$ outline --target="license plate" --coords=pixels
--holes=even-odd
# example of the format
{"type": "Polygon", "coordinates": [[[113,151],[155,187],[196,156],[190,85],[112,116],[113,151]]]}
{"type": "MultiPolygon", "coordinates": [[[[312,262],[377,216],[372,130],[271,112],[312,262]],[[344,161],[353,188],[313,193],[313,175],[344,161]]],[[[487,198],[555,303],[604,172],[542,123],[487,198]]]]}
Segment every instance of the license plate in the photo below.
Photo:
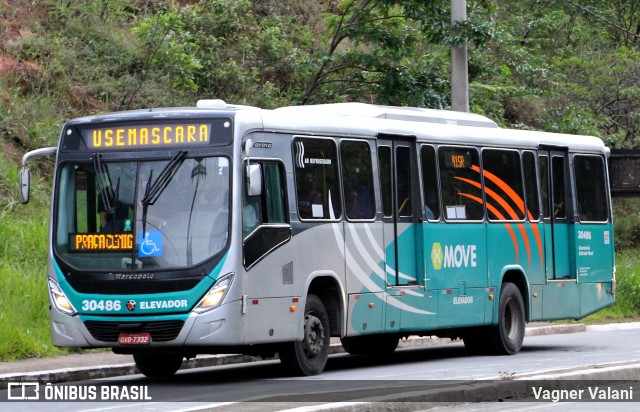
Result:
{"type": "Polygon", "coordinates": [[[118,343],[128,345],[140,345],[149,344],[151,341],[150,334],[147,332],[135,333],[131,333],[121,332],[118,338],[118,343]]]}

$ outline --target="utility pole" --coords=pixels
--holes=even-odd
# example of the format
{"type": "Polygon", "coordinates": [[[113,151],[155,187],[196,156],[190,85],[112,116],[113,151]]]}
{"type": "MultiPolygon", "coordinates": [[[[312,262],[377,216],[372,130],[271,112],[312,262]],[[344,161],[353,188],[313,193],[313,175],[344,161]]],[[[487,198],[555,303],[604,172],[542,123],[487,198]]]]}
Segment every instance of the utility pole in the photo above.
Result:
{"type": "MultiPolygon", "coordinates": [[[[468,82],[468,73],[467,50],[466,40],[462,47],[458,48],[451,48],[451,107],[453,111],[469,112],[468,82]]],[[[453,26],[459,21],[466,21],[467,17],[466,9],[467,5],[466,0],[451,0],[451,22],[453,26]]]]}

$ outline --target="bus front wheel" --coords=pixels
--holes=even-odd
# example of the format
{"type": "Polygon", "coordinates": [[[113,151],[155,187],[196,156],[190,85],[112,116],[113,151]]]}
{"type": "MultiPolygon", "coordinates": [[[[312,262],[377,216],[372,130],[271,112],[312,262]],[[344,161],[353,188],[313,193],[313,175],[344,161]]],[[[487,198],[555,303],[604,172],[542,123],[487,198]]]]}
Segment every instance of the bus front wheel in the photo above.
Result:
{"type": "Polygon", "coordinates": [[[327,362],[330,343],[330,328],[328,315],[321,299],[314,295],[310,294],[307,298],[305,306],[304,329],[303,341],[290,342],[283,345],[278,353],[282,364],[289,373],[296,375],[316,375],[322,372],[327,362]]]}
{"type": "Polygon", "coordinates": [[[183,361],[183,355],[166,355],[135,353],[133,356],[135,364],[140,372],[147,377],[152,378],[167,378],[173,376],[181,366],[183,361]]]}

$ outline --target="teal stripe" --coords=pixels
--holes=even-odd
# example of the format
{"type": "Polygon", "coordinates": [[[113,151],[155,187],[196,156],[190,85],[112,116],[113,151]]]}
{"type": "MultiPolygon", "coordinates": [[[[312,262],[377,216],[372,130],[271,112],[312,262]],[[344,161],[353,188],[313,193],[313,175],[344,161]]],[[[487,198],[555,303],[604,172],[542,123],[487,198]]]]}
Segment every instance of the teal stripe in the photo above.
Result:
{"type": "MultiPolygon", "coordinates": [[[[74,290],[63,275],[55,259],[52,260],[58,284],[80,315],[126,315],[144,317],[148,315],[184,312],[181,319],[185,319],[189,312],[200,300],[220,276],[222,268],[228,255],[226,254],[207,277],[203,278],[194,288],[185,291],[153,294],[117,295],[91,294],[80,293],[74,290]],[[135,301],[135,308],[132,312],[126,308],[129,301],[135,301]]],[[[163,315],[164,320],[170,318],[163,315]]],[[[99,319],[106,319],[102,316],[99,319]]]]}

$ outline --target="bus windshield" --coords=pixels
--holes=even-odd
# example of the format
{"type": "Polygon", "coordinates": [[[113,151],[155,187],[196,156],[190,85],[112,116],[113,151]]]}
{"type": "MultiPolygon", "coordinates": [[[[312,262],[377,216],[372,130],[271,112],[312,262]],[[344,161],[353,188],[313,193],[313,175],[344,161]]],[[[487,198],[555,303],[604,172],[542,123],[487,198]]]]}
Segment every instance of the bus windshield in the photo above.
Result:
{"type": "Polygon", "coordinates": [[[229,232],[229,159],[222,157],[187,158],[183,156],[169,160],[134,162],[106,162],[97,154],[88,162],[65,162],[60,169],[57,194],[57,214],[54,228],[56,251],[66,263],[78,269],[108,271],[164,269],[189,267],[200,263],[220,252],[226,246],[229,232]]]}

